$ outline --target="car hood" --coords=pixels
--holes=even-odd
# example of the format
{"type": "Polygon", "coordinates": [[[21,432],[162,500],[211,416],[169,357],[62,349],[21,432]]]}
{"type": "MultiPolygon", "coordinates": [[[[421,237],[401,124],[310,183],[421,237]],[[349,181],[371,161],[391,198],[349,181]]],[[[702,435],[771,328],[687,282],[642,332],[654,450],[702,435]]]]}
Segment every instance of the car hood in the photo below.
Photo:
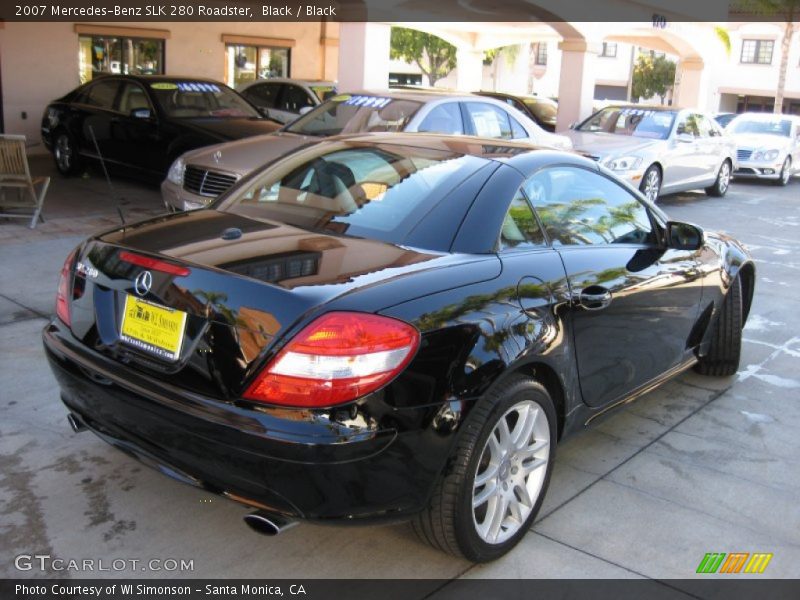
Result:
{"type": "Polygon", "coordinates": [[[660,144],[664,144],[664,140],[657,140],[605,133],[593,133],[571,130],[565,133],[572,141],[575,150],[600,158],[613,155],[617,156],[630,153],[635,154],[660,144]]]}
{"type": "Polygon", "coordinates": [[[309,143],[320,139],[315,137],[298,135],[284,132],[277,132],[272,134],[249,137],[232,142],[209,146],[191,151],[183,155],[186,164],[203,167],[207,169],[218,170],[234,173],[243,176],[264,164],[309,143]]]}
{"type": "Polygon", "coordinates": [[[789,145],[791,139],[775,135],[767,134],[754,134],[749,133],[745,134],[730,134],[737,147],[754,149],[758,148],[775,149],[782,149],[789,145]]]}
{"type": "Polygon", "coordinates": [[[211,118],[187,118],[179,120],[185,127],[211,136],[222,142],[230,140],[236,140],[256,135],[272,133],[283,126],[279,123],[266,118],[211,118]]]}

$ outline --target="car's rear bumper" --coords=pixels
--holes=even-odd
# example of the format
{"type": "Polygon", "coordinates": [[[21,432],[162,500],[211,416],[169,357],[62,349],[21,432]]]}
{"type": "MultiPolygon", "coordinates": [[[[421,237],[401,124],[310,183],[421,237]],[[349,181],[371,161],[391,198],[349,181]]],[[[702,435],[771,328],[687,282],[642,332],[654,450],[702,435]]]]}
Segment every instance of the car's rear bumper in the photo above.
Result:
{"type": "Polygon", "coordinates": [[[449,447],[449,439],[434,442],[441,447],[431,449],[425,432],[373,427],[347,427],[301,410],[262,411],[181,391],[108,358],[80,344],[59,320],[45,326],[43,337],[46,353],[59,385],[64,404],[79,420],[103,439],[163,473],[249,505],[267,509],[294,518],[351,522],[403,520],[422,508],[441,469],[449,447]]]}

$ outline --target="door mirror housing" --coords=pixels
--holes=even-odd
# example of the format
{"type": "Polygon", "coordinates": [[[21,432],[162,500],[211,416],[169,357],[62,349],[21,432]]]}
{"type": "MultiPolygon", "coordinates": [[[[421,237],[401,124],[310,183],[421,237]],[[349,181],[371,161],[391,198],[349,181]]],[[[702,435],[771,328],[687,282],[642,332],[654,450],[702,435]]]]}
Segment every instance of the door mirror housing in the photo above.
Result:
{"type": "Polygon", "coordinates": [[[671,221],[666,224],[666,244],[668,248],[679,250],[698,250],[704,245],[704,233],[701,227],[688,223],[671,221]]]}
{"type": "Polygon", "coordinates": [[[676,134],[676,141],[680,143],[692,143],[696,140],[691,134],[683,132],[676,134]]]}
{"type": "Polygon", "coordinates": [[[136,119],[148,119],[152,118],[152,111],[148,108],[137,108],[130,111],[130,117],[136,119]]]}
{"type": "Polygon", "coordinates": [[[313,107],[307,106],[305,106],[299,109],[299,115],[304,115],[311,111],[313,107]]]}

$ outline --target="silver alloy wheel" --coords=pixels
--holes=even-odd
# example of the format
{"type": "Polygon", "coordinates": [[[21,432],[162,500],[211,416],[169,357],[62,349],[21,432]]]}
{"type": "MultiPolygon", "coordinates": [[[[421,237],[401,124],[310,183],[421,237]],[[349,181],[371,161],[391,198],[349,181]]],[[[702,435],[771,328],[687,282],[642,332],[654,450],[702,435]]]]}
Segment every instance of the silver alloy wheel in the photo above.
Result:
{"type": "Polygon", "coordinates": [[[72,155],[73,151],[71,146],[69,137],[65,134],[60,134],[56,141],[55,150],[55,158],[60,169],[65,172],[69,171],[72,165],[72,155]]]}
{"type": "Polygon", "coordinates": [[[780,175],[781,177],[781,183],[784,185],[788,184],[791,177],[791,158],[787,156],[783,164],[783,167],[780,175]]]}
{"type": "Polygon", "coordinates": [[[550,428],[547,415],[541,405],[531,400],[524,400],[514,405],[498,420],[483,449],[476,471],[473,487],[473,522],[479,537],[489,544],[501,544],[517,533],[530,515],[537,501],[545,479],[550,451],[550,428]]]}
{"type": "Polygon", "coordinates": [[[652,168],[647,174],[645,179],[643,192],[647,199],[654,203],[657,201],[660,189],[660,175],[657,168],[652,168]]]}
{"type": "Polygon", "coordinates": [[[719,181],[718,190],[720,194],[724,194],[726,192],[730,182],[731,176],[731,170],[729,164],[726,159],[723,163],[720,169],[719,176],[719,181]]]}

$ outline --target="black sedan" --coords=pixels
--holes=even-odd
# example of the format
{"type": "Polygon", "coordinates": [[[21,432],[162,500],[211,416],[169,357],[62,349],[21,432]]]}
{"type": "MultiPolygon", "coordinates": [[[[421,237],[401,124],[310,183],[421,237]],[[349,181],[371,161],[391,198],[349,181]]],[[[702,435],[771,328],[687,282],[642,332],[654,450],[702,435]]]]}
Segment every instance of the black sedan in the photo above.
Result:
{"type": "Polygon", "coordinates": [[[547,490],[558,440],[690,367],[710,375],[732,375],[738,368],[742,328],[752,302],[755,274],[752,259],[736,240],[670,219],[595,162],[576,155],[491,139],[415,134],[366,134],[331,138],[300,149],[250,174],[206,209],[160,217],[91,237],[66,258],[57,294],[56,315],[43,331],[44,344],[74,430],[90,429],[105,440],[171,476],[258,509],[245,518],[259,533],[276,534],[299,519],[340,523],[411,520],[420,536],[440,549],[476,561],[492,560],[512,548],[530,527],[547,490]]]}
{"type": "Polygon", "coordinates": [[[48,106],[43,116],[41,131],[44,144],[53,153],[57,167],[62,174],[68,175],[80,171],[85,160],[103,159],[107,164],[158,181],[162,180],[173,161],[184,152],[204,146],[275,131],[280,128],[281,124],[263,117],[254,106],[233,90],[221,83],[208,79],[123,75],[101,77],[77,88],[48,106]]]}
{"type": "Polygon", "coordinates": [[[556,127],[557,114],[558,110],[558,103],[552,99],[537,96],[525,95],[516,95],[500,92],[482,91],[476,93],[484,96],[491,97],[504,102],[516,108],[528,116],[541,127],[547,131],[554,132],[556,127]]]}

